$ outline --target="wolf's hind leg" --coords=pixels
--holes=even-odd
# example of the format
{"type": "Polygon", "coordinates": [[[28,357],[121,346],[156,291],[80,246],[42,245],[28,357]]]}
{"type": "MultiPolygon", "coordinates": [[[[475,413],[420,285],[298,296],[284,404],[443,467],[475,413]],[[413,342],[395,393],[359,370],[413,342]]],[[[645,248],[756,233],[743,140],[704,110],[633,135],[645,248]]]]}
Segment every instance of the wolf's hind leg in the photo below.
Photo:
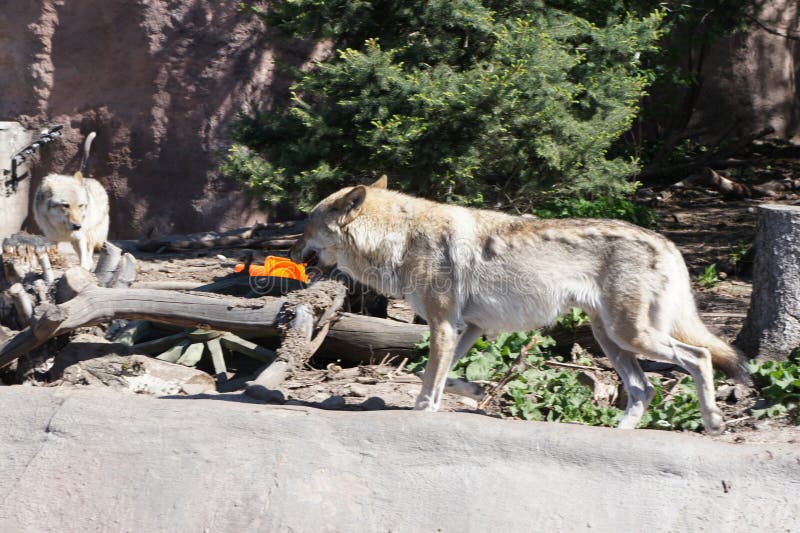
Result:
{"type": "Polygon", "coordinates": [[[476,341],[480,338],[483,333],[483,330],[477,326],[472,324],[467,324],[467,326],[460,335],[455,350],[453,359],[451,364],[451,368],[473,347],[476,341]]]}
{"type": "Polygon", "coordinates": [[[622,380],[627,394],[627,405],[623,416],[618,425],[619,429],[635,429],[655,394],[655,389],[648,380],[636,358],[636,354],[623,349],[611,340],[605,331],[602,321],[599,317],[592,317],[591,324],[594,336],[609,359],[622,380]]]}
{"type": "MultiPolygon", "coordinates": [[[[443,391],[477,400],[481,400],[484,396],[485,392],[482,386],[476,383],[472,383],[466,380],[448,377],[443,391]]],[[[483,333],[482,329],[472,324],[468,324],[466,328],[462,332],[458,340],[450,367],[452,369],[459,360],[468,352],[483,333]]],[[[441,403],[441,393],[436,402],[441,403]]]]}
{"type": "Polygon", "coordinates": [[[622,321],[615,322],[612,328],[605,329],[615,343],[628,350],[640,353],[645,357],[678,365],[689,372],[696,384],[704,426],[708,434],[719,434],[724,428],[722,413],[716,404],[711,355],[708,349],[683,343],[666,333],[648,325],[636,327],[635,321],[625,321],[624,316],[622,321]]]}

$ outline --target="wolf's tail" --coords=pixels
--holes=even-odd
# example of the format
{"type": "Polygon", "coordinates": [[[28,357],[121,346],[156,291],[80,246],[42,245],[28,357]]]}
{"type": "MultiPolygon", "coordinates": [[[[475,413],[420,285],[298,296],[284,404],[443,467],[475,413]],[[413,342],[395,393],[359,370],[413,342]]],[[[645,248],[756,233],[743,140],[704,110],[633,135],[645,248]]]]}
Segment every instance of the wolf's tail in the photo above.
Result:
{"type": "Polygon", "coordinates": [[[89,157],[92,142],[96,136],[96,132],[92,132],[87,135],[84,144],[83,156],[79,172],[83,173],[86,167],[89,157]]]}
{"type": "Polygon", "coordinates": [[[689,345],[704,347],[711,352],[713,366],[721,370],[730,378],[740,383],[749,385],[751,381],[749,374],[744,366],[744,357],[742,353],[709,331],[701,320],[694,305],[693,299],[690,299],[692,310],[684,309],[673,323],[671,335],[676,339],[689,345]]]}

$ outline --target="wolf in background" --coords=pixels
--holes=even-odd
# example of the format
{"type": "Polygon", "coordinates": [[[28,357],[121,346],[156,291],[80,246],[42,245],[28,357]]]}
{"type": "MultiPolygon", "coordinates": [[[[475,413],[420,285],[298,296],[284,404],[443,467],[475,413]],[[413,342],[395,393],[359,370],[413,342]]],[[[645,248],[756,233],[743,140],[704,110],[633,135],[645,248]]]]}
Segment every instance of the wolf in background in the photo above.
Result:
{"type": "Polygon", "coordinates": [[[107,238],[109,225],[109,202],[107,193],[98,181],[83,176],[95,132],[91,132],[85,140],[83,157],[80,170],[73,175],[53,174],[46,176],[35,193],[33,211],[36,222],[46,237],[53,242],[70,242],[78,254],[81,267],[91,270],[93,264],[92,253],[100,248],[107,238]]]}
{"type": "Polygon", "coordinates": [[[618,427],[635,429],[655,393],[638,362],[638,356],[679,365],[691,374],[697,387],[705,430],[713,434],[724,430],[722,413],[714,401],[713,366],[738,379],[744,379],[738,352],[709,331],[699,319],[685,262],[674,244],[661,235],[625,222],[613,220],[524,218],[491,211],[437,203],[388,190],[385,175],[370,186],[347,187],[325,198],[311,211],[306,231],[291,250],[292,260],[333,265],[360,281],[391,297],[403,297],[431,326],[431,353],[415,408],[435,412],[440,405],[449,369],[484,334],[547,327],[572,306],[580,307],[589,315],[594,336],[618,372],[627,391],[628,403],[618,427]]]}

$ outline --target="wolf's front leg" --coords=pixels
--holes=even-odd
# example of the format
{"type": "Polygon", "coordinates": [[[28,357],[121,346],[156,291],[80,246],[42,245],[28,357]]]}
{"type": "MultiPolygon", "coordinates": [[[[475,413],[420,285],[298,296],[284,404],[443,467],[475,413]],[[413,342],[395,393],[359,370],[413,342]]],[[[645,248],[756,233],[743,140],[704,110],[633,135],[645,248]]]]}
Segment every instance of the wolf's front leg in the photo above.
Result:
{"type": "Polygon", "coordinates": [[[442,395],[453,356],[457,334],[454,325],[448,321],[432,321],[430,325],[431,335],[430,345],[431,347],[429,360],[423,378],[422,388],[415,405],[415,410],[437,411],[441,403],[442,395]]]}
{"type": "Polygon", "coordinates": [[[87,237],[83,236],[77,242],[73,242],[73,246],[76,250],[79,256],[80,266],[88,271],[91,271],[93,264],[93,257],[87,237]]]}

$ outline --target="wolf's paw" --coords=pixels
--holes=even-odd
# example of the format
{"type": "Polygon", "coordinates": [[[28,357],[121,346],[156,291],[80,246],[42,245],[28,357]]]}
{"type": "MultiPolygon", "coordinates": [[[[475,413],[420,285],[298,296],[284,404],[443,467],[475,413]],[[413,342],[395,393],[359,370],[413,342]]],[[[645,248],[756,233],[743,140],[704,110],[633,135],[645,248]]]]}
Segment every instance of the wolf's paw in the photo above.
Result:
{"type": "Polygon", "coordinates": [[[447,392],[467,397],[479,401],[483,399],[485,395],[485,390],[481,385],[460,379],[448,378],[444,390],[447,392]]]}
{"type": "Polygon", "coordinates": [[[415,405],[414,410],[420,411],[437,412],[439,407],[437,403],[433,401],[434,400],[427,396],[421,396],[417,398],[415,405]]]}
{"type": "Polygon", "coordinates": [[[712,436],[721,434],[725,429],[725,424],[721,413],[718,409],[710,412],[704,419],[705,432],[712,436]]]}

